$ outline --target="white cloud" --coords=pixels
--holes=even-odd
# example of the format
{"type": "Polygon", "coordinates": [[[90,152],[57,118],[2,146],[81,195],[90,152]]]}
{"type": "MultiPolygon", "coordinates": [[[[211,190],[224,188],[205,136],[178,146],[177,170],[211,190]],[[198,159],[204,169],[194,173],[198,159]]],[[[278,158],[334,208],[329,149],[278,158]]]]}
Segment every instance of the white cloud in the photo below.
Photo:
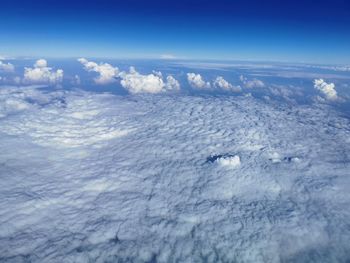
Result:
{"type": "Polygon", "coordinates": [[[338,99],[337,93],[335,89],[335,84],[333,83],[327,83],[322,79],[315,79],[314,82],[314,88],[320,91],[324,96],[327,100],[334,101],[338,99]]]}
{"type": "Polygon", "coordinates": [[[130,67],[129,72],[125,71],[119,72],[119,68],[114,67],[107,63],[102,63],[98,64],[92,61],[88,61],[86,58],[81,58],[77,60],[84,65],[85,70],[91,72],[95,72],[100,73],[98,77],[94,79],[97,84],[106,84],[114,82],[119,78],[121,79],[120,84],[121,82],[122,87],[128,90],[131,94],[142,93],[157,93],[162,92],[168,90],[179,90],[180,86],[179,82],[171,76],[167,76],[166,82],[163,81],[163,77],[162,72],[158,71],[153,71],[152,74],[144,75],[136,71],[134,67],[130,67]]]}
{"type": "Polygon", "coordinates": [[[217,159],[217,163],[223,166],[230,167],[236,167],[240,165],[241,164],[240,157],[238,155],[234,155],[236,156],[222,157],[217,159]]]}
{"type": "Polygon", "coordinates": [[[47,67],[47,61],[44,59],[39,59],[39,61],[38,59],[34,65],[34,67],[39,68],[43,68],[47,67]]]}
{"type": "Polygon", "coordinates": [[[223,78],[224,77],[219,76],[214,80],[213,85],[217,88],[219,88],[228,91],[240,92],[241,91],[241,87],[239,86],[234,86],[223,78]]]}
{"type": "Polygon", "coordinates": [[[9,72],[14,72],[15,68],[13,64],[9,63],[5,63],[0,60],[0,71],[9,72]]]}
{"type": "Polygon", "coordinates": [[[211,86],[209,82],[205,82],[202,78],[200,74],[191,73],[187,73],[187,79],[190,85],[194,88],[203,89],[207,89],[211,88],[211,86]]]}
{"type": "Polygon", "coordinates": [[[134,262],[203,261],[203,254],[210,262],[219,259],[229,262],[259,262],[302,261],[307,258],[314,262],[331,262],[334,257],[345,263],[348,256],[350,230],[348,226],[349,202],[349,159],[345,153],[350,152],[349,121],[337,112],[323,107],[306,107],[302,105],[280,108],[252,97],[212,96],[149,96],[145,99],[132,100],[128,97],[72,90],[45,90],[26,87],[2,88],[0,90],[0,125],[1,129],[0,144],[0,198],[0,221],[6,227],[1,227],[0,251],[3,261],[81,262],[89,260],[99,262],[113,261],[134,262]],[[223,160],[207,162],[207,158],[218,152],[223,160]],[[327,253],[314,253],[319,249],[327,248],[327,253]],[[271,157],[282,160],[273,164],[271,157]]]}
{"type": "Polygon", "coordinates": [[[56,84],[62,81],[63,77],[63,70],[61,69],[56,70],[58,71],[53,71],[51,67],[47,67],[47,61],[43,59],[38,59],[34,65],[34,68],[29,68],[25,67],[23,83],[47,83],[56,84]]]}
{"type": "Polygon", "coordinates": [[[167,80],[165,87],[168,90],[180,90],[180,84],[174,77],[169,75],[166,80],[167,80]]]}
{"type": "Polygon", "coordinates": [[[245,77],[242,74],[240,77],[240,80],[246,88],[260,88],[265,87],[265,85],[263,81],[257,79],[249,80],[245,77]]]}
{"type": "Polygon", "coordinates": [[[112,83],[116,81],[116,77],[118,77],[119,71],[119,69],[107,63],[102,63],[98,64],[94,62],[88,60],[84,58],[79,58],[78,61],[82,64],[84,65],[85,70],[91,72],[95,72],[99,74],[99,76],[94,79],[96,84],[107,84],[112,83]]]}
{"type": "Polygon", "coordinates": [[[134,67],[130,67],[129,72],[122,72],[118,75],[121,79],[121,85],[131,93],[135,94],[138,93],[158,93],[162,92],[166,90],[179,90],[180,86],[179,82],[171,76],[167,76],[166,82],[164,82],[162,77],[162,73],[154,71],[153,74],[143,75],[136,71],[134,67]]]}

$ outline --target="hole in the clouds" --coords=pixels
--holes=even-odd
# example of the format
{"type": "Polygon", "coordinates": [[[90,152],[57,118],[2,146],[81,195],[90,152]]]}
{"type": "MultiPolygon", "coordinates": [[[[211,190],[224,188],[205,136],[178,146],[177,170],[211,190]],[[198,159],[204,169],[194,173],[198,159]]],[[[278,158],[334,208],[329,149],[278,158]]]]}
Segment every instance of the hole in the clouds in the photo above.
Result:
{"type": "Polygon", "coordinates": [[[117,234],[115,234],[114,238],[111,239],[110,242],[116,244],[120,243],[120,240],[117,234]]]}

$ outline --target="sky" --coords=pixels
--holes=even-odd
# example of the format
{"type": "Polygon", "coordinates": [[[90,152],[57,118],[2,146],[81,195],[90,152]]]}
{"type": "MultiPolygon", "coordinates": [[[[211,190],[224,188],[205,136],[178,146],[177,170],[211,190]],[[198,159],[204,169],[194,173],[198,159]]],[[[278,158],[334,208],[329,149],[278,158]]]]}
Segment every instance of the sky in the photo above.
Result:
{"type": "Polygon", "coordinates": [[[202,0],[171,1],[151,0],[147,1],[135,0],[121,1],[102,0],[98,1],[10,0],[1,0],[0,7],[1,26],[0,31],[0,56],[17,57],[82,57],[119,58],[167,58],[190,59],[244,60],[323,63],[328,64],[350,64],[350,2],[345,0],[321,1],[298,1],[218,0],[214,1],[202,0]]]}

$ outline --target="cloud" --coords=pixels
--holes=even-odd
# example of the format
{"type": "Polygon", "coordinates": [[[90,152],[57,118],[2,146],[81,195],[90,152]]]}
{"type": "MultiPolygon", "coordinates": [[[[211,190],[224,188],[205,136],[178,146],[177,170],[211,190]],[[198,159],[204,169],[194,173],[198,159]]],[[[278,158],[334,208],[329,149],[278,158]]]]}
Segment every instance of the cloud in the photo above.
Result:
{"type": "Polygon", "coordinates": [[[144,75],[136,71],[134,67],[130,67],[129,71],[121,71],[116,67],[114,67],[107,63],[103,63],[97,64],[96,62],[90,61],[84,58],[79,58],[78,61],[84,65],[85,70],[91,72],[95,72],[100,73],[98,77],[94,79],[97,84],[106,84],[115,82],[120,79],[121,86],[133,94],[140,93],[158,93],[166,91],[175,90],[179,90],[180,86],[179,82],[172,76],[167,76],[166,81],[163,80],[162,72],[158,71],[153,71],[152,74],[144,75]]]}
{"type": "Polygon", "coordinates": [[[62,81],[63,77],[63,70],[61,69],[56,70],[58,71],[53,71],[51,67],[47,67],[47,61],[43,59],[38,59],[34,65],[34,68],[29,68],[25,67],[24,76],[23,82],[26,83],[36,84],[45,83],[56,84],[62,81]]]}
{"type": "Polygon", "coordinates": [[[167,80],[166,83],[165,88],[168,90],[180,90],[180,83],[172,76],[168,75],[166,79],[167,80]]]}
{"type": "Polygon", "coordinates": [[[287,262],[291,261],[332,262],[335,258],[344,263],[348,259],[349,237],[349,157],[346,153],[350,152],[348,119],[325,105],[318,107],[307,107],[300,105],[281,107],[251,97],[213,96],[145,96],[141,99],[85,91],[2,87],[0,91],[0,107],[6,116],[0,118],[1,135],[0,140],[0,198],[1,223],[6,227],[1,227],[0,251],[2,262],[77,262],[81,261],[112,262],[199,262],[203,261],[250,262],[287,262]],[[219,161],[206,162],[207,157],[222,152],[219,161]]]}
{"type": "Polygon", "coordinates": [[[13,64],[9,63],[5,63],[0,60],[0,71],[9,72],[14,72],[15,68],[13,64]]]}
{"type": "Polygon", "coordinates": [[[121,85],[131,93],[133,94],[140,93],[158,93],[166,91],[175,90],[179,90],[180,86],[179,82],[172,76],[167,76],[165,83],[163,80],[162,73],[154,70],[152,74],[144,75],[136,71],[134,67],[130,67],[129,72],[122,72],[118,75],[121,79],[121,85]]]}
{"type": "Polygon", "coordinates": [[[214,80],[213,85],[217,88],[219,88],[228,91],[239,92],[241,91],[241,87],[239,86],[234,86],[223,78],[224,77],[219,76],[214,80]]]}
{"type": "Polygon", "coordinates": [[[112,83],[116,81],[116,77],[118,77],[119,71],[119,69],[107,63],[102,63],[98,64],[94,62],[88,60],[84,58],[79,58],[78,61],[82,64],[84,65],[84,69],[89,72],[95,72],[99,74],[99,76],[94,79],[95,83],[98,84],[102,84],[100,85],[112,83]]]}
{"type": "Polygon", "coordinates": [[[159,57],[162,59],[171,60],[172,59],[176,59],[176,56],[171,54],[163,54],[159,57]]]}
{"type": "Polygon", "coordinates": [[[239,166],[241,164],[240,157],[237,155],[233,156],[223,157],[217,159],[216,162],[222,166],[229,167],[231,167],[231,168],[239,166]]]}
{"type": "Polygon", "coordinates": [[[335,89],[335,84],[333,83],[327,83],[322,79],[315,79],[314,82],[314,88],[318,90],[323,94],[326,99],[330,101],[334,101],[338,100],[339,96],[338,98],[337,93],[335,89]]]}
{"type": "Polygon", "coordinates": [[[265,87],[265,85],[263,81],[257,79],[249,80],[245,77],[242,74],[240,77],[240,80],[246,88],[260,88],[265,87]]]}
{"type": "Polygon", "coordinates": [[[205,82],[200,74],[191,73],[187,73],[187,78],[188,82],[193,88],[204,89],[210,89],[211,87],[211,86],[210,82],[205,82]]]}

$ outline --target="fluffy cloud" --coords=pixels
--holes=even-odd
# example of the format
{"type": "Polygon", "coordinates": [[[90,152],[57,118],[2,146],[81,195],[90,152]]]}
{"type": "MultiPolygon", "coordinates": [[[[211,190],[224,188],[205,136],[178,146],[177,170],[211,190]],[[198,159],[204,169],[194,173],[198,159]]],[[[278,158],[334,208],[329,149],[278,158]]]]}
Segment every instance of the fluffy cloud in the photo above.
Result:
{"type": "Polygon", "coordinates": [[[171,90],[179,90],[180,86],[179,82],[172,76],[167,76],[165,82],[163,79],[163,74],[159,71],[153,71],[152,74],[144,75],[136,71],[134,67],[130,67],[129,71],[122,71],[120,72],[118,68],[114,67],[107,63],[102,63],[98,64],[95,62],[86,60],[85,58],[81,58],[77,60],[84,65],[85,70],[90,72],[94,72],[99,73],[98,77],[94,79],[97,84],[106,84],[111,83],[117,81],[117,79],[121,79],[120,84],[121,82],[122,87],[128,90],[131,94],[142,93],[158,93],[171,90]]]}
{"type": "Polygon", "coordinates": [[[224,77],[219,76],[214,80],[213,85],[217,88],[219,88],[228,91],[240,92],[241,91],[241,87],[239,86],[234,86],[223,78],[224,77]]]}
{"type": "Polygon", "coordinates": [[[327,100],[334,101],[338,99],[337,93],[335,89],[335,84],[333,83],[327,83],[322,79],[315,79],[314,82],[314,88],[320,91],[324,96],[327,100]]]}
{"type": "Polygon", "coordinates": [[[240,77],[240,80],[246,88],[260,88],[265,87],[265,85],[263,81],[257,79],[249,80],[245,77],[242,74],[240,77]]]}
{"type": "Polygon", "coordinates": [[[191,73],[187,73],[187,79],[190,85],[194,88],[203,89],[207,89],[211,88],[211,86],[209,82],[205,82],[200,74],[191,73]]]}
{"type": "Polygon", "coordinates": [[[63,77],[63,70],[61,69],[56,70],[58,71],[53,71],[51,67],[47,67],[47,61],[43,59],[38,59],[34,65],[34,68],[25,68],[23,82],[26,83],[45,83],[56,84],[62,81],[63,77]]]}
{"type": "Polygon", "coordinates": [[[96,84],[108,84],[116,81],[116,77],[118,77],[119,71],[119,69],[107,63],[102,63],[98,64],[94,62],[88,60],[84,58],[79,58],[78,60],[80,63],[84,65],[85,70],[91,72],[95,72],[99,74],[99,76],[94,79],[96,84]]]}
{"type": "Polygon", "coordinates": [[[180,90],[180,85],[178,81],[172,76],[168,75],[170,76],[167,76],[166,81],[167,79],[165,86],[166,89],[169,90],[180,90]]]}
{"type": "Polygon", "coordinates": [[[9,63],[5,63],[1,61],[0,62],[0,71],[9,72],[14,72],[14,68],[15,69],[13,64],[9,63]]]}
{"type": "Polygon", "coordinates": [[[140,93],[158,93],[163,92],[167,90],[179,90],[180,86],[179,82],[172,76],[167,76],[165,83],[163,80],[162,73],[154,71],[153,74],[143,75],[136,71],[134,67],[130,67],[129,72],[122,72],[118,75],[121,79],[121,85],[131,93],[133,94],[140,93]]]}
{"type": "Polygon", "coordinates": [[[233,156],[223,157],[217,159],[217,163],[221,165],[222,166],[231,167],[231,168],[239,166],[241,164],[240,157],[237,155],[233,156]]]}

